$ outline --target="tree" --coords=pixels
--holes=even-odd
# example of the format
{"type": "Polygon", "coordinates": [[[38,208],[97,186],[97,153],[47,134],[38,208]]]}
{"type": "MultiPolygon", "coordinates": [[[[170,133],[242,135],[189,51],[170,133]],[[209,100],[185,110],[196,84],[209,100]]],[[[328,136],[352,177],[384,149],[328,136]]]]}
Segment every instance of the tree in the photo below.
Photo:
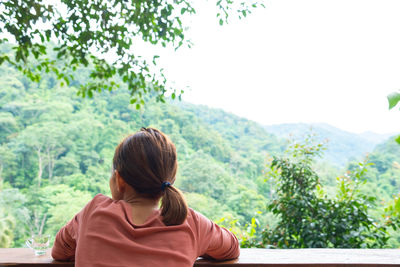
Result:
{"type": "Polygon", "coordinates": [[[26,201],[26,197],[17,189],[13,188],[8,188],[7,183],[3,184],[0,180],[0,247],[22,246],[29,235],[26,226],[25,228],[26,220],[26,215],[28,211],[24,205],[26,201]]]}
{"type": "Polygon", "coordinates": [[[3,177],[8,175],[3,175],[3,172],[7,172],[7,174],[14,174],[15,172],[14,168],[17,168],[16,160],[15,159],[15,155],[6,144],[1,144],[0,147],[0,184],[3,180],[3,177]]]}
{"type": "Polygon", "coordinates": [[[50,122],[39,124],[34,124],[29,126],[21,132],[18,138],[22,146],[26,146],[32,149],[37,155],[37,160],[38,172],[37,177],[38,187],[40,187],[43,173],[45,165],[47,167],[49,181],[52,179],[55,161],[58,156],[66,149],[63,145],[66,139],[66,135],[63,129],[64,124],[55,122],[49,123],[50,122]]]}
{"type": "MultiPolygon", "coordinates": [[[[34,81],[40,80],[42,71],[55,73],[59,79],[68,84],[74,79],[76,70],[81,66],[90,67],[89,75],[90,80],[80,86],[78,93],[82,95],[91,97],[94,91],[109,90],[115,89],[119,85],[115,78],[119,76],[128,87],[131,93],[131,102],[140,107],[138,100],[143,104],[143,95],[152,92],[156,94],[158,99],[163,101],[166,90],[166,79],[162,72],[155,71],[157,54],[150,63],[140,57],[135,49],[137,43],[142,41],[155,45],[160,44],[165,47],[170,44],[176,49],[185,44],[190,46],[190,42],[185,39],[185,32],[186,26],[183,22],[186,16],[195,14],[195,10],[189,0],[147,0],[143,1],[133,0],[124,0],[96,1],[84,0],[80,1],[72,0],[47,1],[27,0],[22,1],[12,0],[9,1],[0,1],[0,29],[3,34],[0,43],[16,43],[13,47],[0,55],[0,63],[7,62],[16,67],[34,81]],[[114,60],[110,62],[105,59],[103,55],[111,52],[114,60]],[[45,44],[51,42],[51,47],[45,44]],[[50,57],[51,52],[55,57],[50,57]]],[[[235,3],[230,0],[218,0],[216,4],[218,9],[217,14],[221,25],[226,22],[232,9],[236,9],[240,18],[244,17],[261,4],[256,1],[235,3]]],[[[171,98],[176,98],[174,92],[171,98]]]]}
{"type": "Polygon", "coordinates": [[[220,202],[225,202],[230,195],[234,192],[234,188],[238,185],[234,184],[234,180],[221,164],[217,163],[212,157],[202,151],[199,151],[192,156],[183,166],[180,171],[180,178],[178,181],[178,186],[185,192],[202,194],[215,199],[220,202]]]}
{"type": "Polygon", "coordinates": [[[15,223],[14,221],[15,219],[9,215],[5,217],[4,216],[5,212],[3,207],[0,207],[0,218],[0,248],[9,248],[12,243],[14,237],[13,235],[13,231],[15,227],[15,223]]]}
{"type": "Polygon", "coordinates": [[[190,207],[206,216],[208,218],[215,221],[221,219],[221,217],[230,217],[237,218],[238,216],[224,204],[210,197],[206,197],[205,195],[196,193],[185,193],[184,195],[190,207]]]}
{"type": "Polygon", "coordinates": [[[255,190],[250,189],[243,185],[238,184],[235,189],[228,199],[227,204],[235,213],[244,218],[244,221],[249,222],[259,212],[265,210],[266,206],[266,199],[262,196],[258,194],[255,190]]]}
{"type": "Polygon", "coordinates": [[[47,193],[44,193],[44,197],[46,197],[46,203],[48,207],[47,213],[49,218],[47,222],[46,232],[50,234],[54,234],[55,233],[78,213],[89,201],[92,197],[88,192],[84,192],[77,190],[72,189],[72,188],[65,185],[56,185],[54,186],[48,186],[46,189],[47,193]]]}
{"type": "Polygon", "coordinates": [[[363,248],[384,247],[387,243],[389,238],[388,229],[398,223],[387,220],[376,222],[369,213],[369,207],[373,205],[375,199],[362,193],[360,188],[365,182],[366,165],[361,162],[356,170],[338,179],[338,192],[335,198],[328,198],[319,182],[319,177],[311,167],[313,156],[320,153],[321,144],[316,145],[311,144],[295,144],[292,153],[292,157],[276,158],[272,161],[271,167],[277,181],[276,194],[268,209],[278,216],[279,220],[277,226],[271,229],[265,229],[262,235],[264,245],[271,245],[282,248],[309,248],[316,247],[363,248]]]}

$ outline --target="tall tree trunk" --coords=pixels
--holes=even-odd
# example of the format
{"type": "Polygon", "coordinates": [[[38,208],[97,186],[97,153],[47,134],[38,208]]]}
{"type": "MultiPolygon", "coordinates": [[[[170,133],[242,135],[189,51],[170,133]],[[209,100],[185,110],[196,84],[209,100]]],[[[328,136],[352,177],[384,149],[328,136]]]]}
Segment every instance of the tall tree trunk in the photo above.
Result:
{"type": "Polygon", "coordinates": [[[40,229],[39,228],[38,233],[40,236],[43,232],[43,230],[45,223],[47,215],[48,214],[44,214],[44,215],[41,222],[40,229]]]}

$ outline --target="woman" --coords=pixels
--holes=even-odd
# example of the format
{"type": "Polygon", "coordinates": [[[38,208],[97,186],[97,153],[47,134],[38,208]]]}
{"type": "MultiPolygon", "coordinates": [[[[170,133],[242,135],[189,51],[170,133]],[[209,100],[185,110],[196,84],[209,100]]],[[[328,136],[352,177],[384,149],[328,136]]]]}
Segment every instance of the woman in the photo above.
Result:
{"type": "Polygon", "coordinates": [[[117,146],[113,160],[113,171],[110,183],[112,199],[101,194],[96,195],[71,221],[58,232],[52,251],[53,258],[57,260],[75,260],[75,266],[192,266],[198,256],[204,256],[216,259],[231,259],[239,256],[239,248],[237,238],[226,229],[220,227],[202,215],[187,207],[186,203],[180,191],[173,186],[177,169],[177,158],[175,146],[161,131],[151,128],[143,128],[138,132],[127,137],[117,146]]]}

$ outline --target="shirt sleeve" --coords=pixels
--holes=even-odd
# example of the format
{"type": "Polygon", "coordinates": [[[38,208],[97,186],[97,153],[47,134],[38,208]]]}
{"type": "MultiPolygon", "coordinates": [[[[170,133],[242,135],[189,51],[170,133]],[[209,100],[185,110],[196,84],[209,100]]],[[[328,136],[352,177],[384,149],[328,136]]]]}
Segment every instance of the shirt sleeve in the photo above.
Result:
{"type": "Polygon", "coordinates": [[[79,230],[79,229],[83,222],[84,218],[88,211],[93,205],[101,196],[100,194],[93,199],[78,213],[64,226],[60,229],[56,236],[53,247],[51,252],[53,259],[63,261],[74,261],[75,257],[75,252],[79,230]]]}
{"type": "Polygon", "coordinates": [[[210,257],[214,259],[221,260],[233,259],[239,257],[240,251],[239,247],[239,243],[235,235],[226,229],[219,226],[201,214],[197,213],[199,221],[199,230],[200,252],[200,256],[210,257]]]}
{"type": "Polygon", "coordinates": [[[82,211],[73,217],[75,218],[70,221],[63,227],[59,231],[56,236],[52,250],[52,255],[53,259],[57,260],[66,261],[74,261],[75,256],[76,242],[76,233],[78,229],[82,211]]]}

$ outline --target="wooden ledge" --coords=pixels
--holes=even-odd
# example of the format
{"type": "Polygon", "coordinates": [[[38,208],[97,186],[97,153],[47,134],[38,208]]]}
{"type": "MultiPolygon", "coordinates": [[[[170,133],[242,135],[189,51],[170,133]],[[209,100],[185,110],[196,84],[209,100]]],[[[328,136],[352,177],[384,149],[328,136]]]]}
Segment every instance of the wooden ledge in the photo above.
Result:
{"type": "MultiPolygon", "coordinates": [[[[400,249],[241,249],[241,256],[237,259],[229,261],[218,262],[202,259],[198,259],[193,266],[203,267],[212,266],[236,266],[245,267],[266,266],[270,267],[274,266],[281,267],[301,267],[305,266],[320,267],[324,266],[335,267],[371,267],[396,266],[400,267],[400,249]]],[[[46,255],[40,256],[34,256],[33,251],[27,248],[0,248],[0,266],[16,266],[20,267],[35,266],[44,266],[71,267],[75,264],[71,262],[58,262],[53,260],[50,255],[50,249],[46,255]]]]}

